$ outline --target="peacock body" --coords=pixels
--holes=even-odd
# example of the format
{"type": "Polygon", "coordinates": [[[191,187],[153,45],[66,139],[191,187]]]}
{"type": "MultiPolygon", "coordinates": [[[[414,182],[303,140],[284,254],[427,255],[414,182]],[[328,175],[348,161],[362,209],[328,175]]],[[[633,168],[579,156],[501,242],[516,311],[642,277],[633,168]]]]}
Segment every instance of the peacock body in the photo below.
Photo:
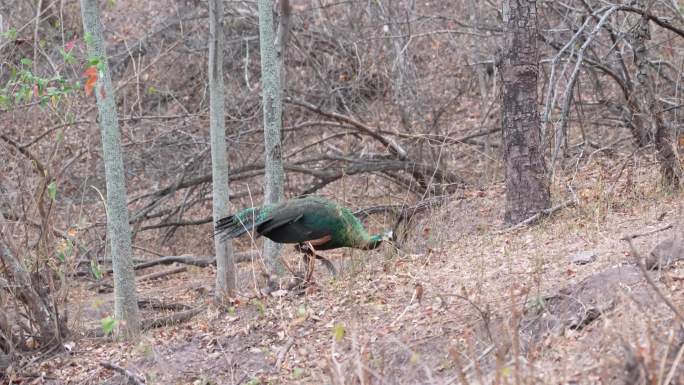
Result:
{"type": "Polygon", "coordinates": [[[228,238],[235,238],[253,230],[259,235],[264,236],[278,243],[286,243],[303,244],[308,242],[318,250],[327,250],[344,247],[368,250],[376,248],[384,241],[390,240],[392,236],[391,231],[375,235],[369,235],[359,220],[345,207],[334,202],[318,196],[307,196],[277,203],[248,208],[230,216],[218,220],[215,227],[216,233],[228,238]]]}

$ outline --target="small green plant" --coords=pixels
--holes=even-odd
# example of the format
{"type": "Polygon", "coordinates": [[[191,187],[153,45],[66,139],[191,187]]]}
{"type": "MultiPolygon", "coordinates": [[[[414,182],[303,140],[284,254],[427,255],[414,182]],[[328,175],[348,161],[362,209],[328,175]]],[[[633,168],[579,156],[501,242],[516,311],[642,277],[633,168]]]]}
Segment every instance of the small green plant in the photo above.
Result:
{"type": "Polygon", "coordinates": [[[260,385],[262,383],[261,380],[255,377],[256,378],[252,378],[245,384],[248,385],[260,385]]]}
{"type": "Polygon", "coordinates": [[[101,267],[97,261],[97,260],[94,259],[90,261],[90,268],[91,272],[95,278],[97,280],[101,280],[103,276],[103,273],[101,267]]]}
{"type": "Polygon", "coordinates": [[[299,367],[295,367],[292,371],[291,376],[291,378],[295,380],[299,379],[303,377],[305,373],[304,369],[299,367]]]}
{"type": "Polygon", "coordinates": [[[263,317],[265,314],[266,308],[265,304],[261,301],[257,299],[255,299],[251,302],[253,302],[257,309],[259,313],[259,316],[263,317]]]}
{"type": "Polygon", "coordinates": [[[105,336],[109,336],[114,330],[115,326],[116,328],[117,321],[110,316],[109,316],[101,320],[101,326],[105,336]]]}
{"type": "Polygon", "coordinates": [[[15,40],[17,37],[18,33],[16,29],[15,28],[11,28],[6,31],[0,34],[0,38],[1,37],[8,40],[15,40]]]}
{"type": "Polygon", "coordinates": [[[55,252],[55,255],[60,262],[65,263],[66,259],[72,256],[73,250],[73,242],[68,239],[62,239],[57,245],[55,252]]]}
{"type": "Polygon", "coordinates": [[[55,181],[53,181],[48,184],[47,189],[48,195],[53,202],[56,200],[57,186],[55,181]]]}
{"type": "Polygon", "coordinates": [[[23,103],[27,104],[36,101],[42,106],[46,106],[50,102],[54,107],[58,104],[62,97],[71,93],[75,89],[74,85],[58,74],[51,77],[42,77],[34,74],[31,69],[33,61],[27,58],[22,58],[19,63],[18,67],[9,66],[9,78],[6,84],[0,87],[0,109],[8,109],[12,104],[19,105],[23,103]]]}
{"type": "Polygon", "coordinates": [[[341,342],[343,339],[345,335],[345,328],[343,324],[339,323],[337,323],[333,328],[333,332],[334,340],[337,342],[341,342]]]}

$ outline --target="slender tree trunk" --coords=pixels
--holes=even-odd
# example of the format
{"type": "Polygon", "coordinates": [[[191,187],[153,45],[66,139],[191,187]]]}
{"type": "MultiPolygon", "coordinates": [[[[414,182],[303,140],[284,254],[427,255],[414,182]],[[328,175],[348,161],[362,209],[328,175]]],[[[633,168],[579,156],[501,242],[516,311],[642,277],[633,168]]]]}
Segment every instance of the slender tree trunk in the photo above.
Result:
{"type": "Polygon", "coordinates": [[[89,58],[98,60],[98,79],[94,92],[96,96],[101,130],[107,194],[107,225],[111,246],[114,283],[115,309],[114,313],[119,333],[127,338],[138,335],[140,331],[140,322],[136,296],[135,279],[132,260],[131,233],[129,223],[120,134],[117,117],[115,96],[106,56],[98,0],[81,0],[81,9],[84,32],[86,36],[89,58]]]}
{"type": "MultiPolygon", "coordinates": [[[[632,125],[637,132],[637,144],[641,146],[651,142],[655,145],[657,159],[660,165],[663,182],[666,186],[678,188],[680,178],[677,157],[673,148],[673,141],[671,135],[671,129],[662,118],[662,111],[656,99],[651,73],[650,65],[648,61],[648,53],[645,42],[650,39],[649,20],[645,13],[640,19],[637,25],[633,30],[631,35],[632,45],[634,52],[634,60],[637,70],[635,81],[636,85],[632,91],[629,102],[635,112],[635,116],[632,117],[632,125]]],[[[637,2],[642,7],[646,7],[644,0],[637,2]]]]}
{"type": "Polygon", "coordinates": [[[505,0],[504,5],[504,21],[506,25],[506,34],[503,55],[500,62],[502,81],[503,113],[503,136],[505,167],[506,195],[505,221],[510,224],[519,222],[549,207],[550,203],[550,196],[543,153],[541,146],[540,123],[537,103],[538,61],[536,0],[505,0]]]}
{"type": "MultiPolygon", "coordinates": [[[[284,187],[284,174],[282,162],[281,134],[282,122],[282,95],[280,77],[280,71],[278,64],[272,5],[272,0],[258,0],[261,65],[261,80],[262,92],[265,147],[265,203],[274,203],[282,200],[284,187]]],[[[279,260],[280,245],[265,239],[264,244],[264,256],[272,273],[281,276],[285,273],[284,267],[279,260]]]]}
{"type": "Polygon", "coordinates": [[[281,96],[285,88],[286,83],[285,64],[285,52],[289,41],[290,33],[290,22],[291,10],[289,0],[279,0],[279,13],[278,26],[276,34],[277,38],[277,42],[275,46],[278,65],[280,69],[281,96]]]}
{"type": "MultiPolygon", "coordinates": [[[[210,117],[210,125],[212,168],[213,216],[214,221],[229,215],[230,204],[229,199],[228,162],[226,151],[224,105],[223,52],[224,33],[223,22],[223,5],[222,0],[209,0],[210,25],[209,48],[209,65],[210,117]]],[[[214,239],[217,266],[216,283],[216,296],[220,299],[230,296],[236,287],[235,276],[235,268],[233,259],[232,244],[229,240],[217,235],[214,239]]]]}

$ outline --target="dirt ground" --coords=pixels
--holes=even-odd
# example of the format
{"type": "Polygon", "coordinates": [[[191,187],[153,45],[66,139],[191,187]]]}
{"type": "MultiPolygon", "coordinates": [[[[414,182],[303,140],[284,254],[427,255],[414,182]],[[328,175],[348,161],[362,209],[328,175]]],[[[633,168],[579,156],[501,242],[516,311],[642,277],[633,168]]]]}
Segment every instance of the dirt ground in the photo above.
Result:
{"type": "MultiPolygon", "coordinates": [[[[149,330],[135,341],[123,342],[78,336],[69,341],[70,352],[39,360],[29,369],[36,375],[23,383],[76,384],[133,384],[124,376],[101,365],[102,361],[124,368],[147,384],[446,384],[469,383],[566,384],[684,383],[681,371],[684,335],[673,311],[662,301],[661,294],[676,308],[684,309],[684,263],[678,262],[649,274],[657,290],[645,280],[623,235],[650,233],[633,239],[637,251],[645,257],[656,244],[674,235],[674,229],[662,229],[681,220],[682,195],[661,191],[646,173],[614,184],[608,174],[597,171],[574,183],[578,204],[564,208],[535,226],[502,232],[502,185],[482,191],[464,191],[445,205],[414,219],[401,252],[386,247],[376,252],[342,251],[328,253],[342,275],[333,279],[321,264],[316,267],[315,284],[302,293],[280,291],[268,296],[256,297],[257,264],[239,264],[240,293],[230,308],[212,303],[213,268],[188,267],[188,271],[138,285],[140,298],[205,308],[188,322],[149,330]]],[[[84,283],[75,286],[69,317],[73,331],[97,330],[112,307],[112,294],[95,292],[84,283]]],[[[299,270],[296,253],[287,247],[286,259],[299,270]]],[[[163,316],[163,311],[144,309],[145,318],[163,316]]],[[[170,268],[154,267],[153,272],[170,268]]]]}

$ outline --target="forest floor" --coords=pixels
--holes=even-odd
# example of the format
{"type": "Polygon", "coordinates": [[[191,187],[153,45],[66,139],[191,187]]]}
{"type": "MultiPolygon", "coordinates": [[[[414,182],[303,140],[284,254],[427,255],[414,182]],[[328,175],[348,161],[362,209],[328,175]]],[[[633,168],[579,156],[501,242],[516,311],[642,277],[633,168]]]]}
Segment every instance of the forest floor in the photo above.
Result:
{"type": "MultiPolygon", "coordinates": [[[[636,383],[652,379],[664,384],[670,374],[673,383],[684,383],[681,367],[683,339],[674,314],[659,296],[659,291],[680,309],[684,309],[684,262],[650,274],[658,291],[645,280],[623,235],[652,232],[634,239],[635,248],[645,256],[657,244],[673,235],[673,229],[661,230],[681,219],[683,195],[662,192],[653,181],[656,170],[626,171],[617,183],[612,168],[598,166],[582,171],[583,179],[571,181],[578,204],[563,209],[533,226],[502,232],[504,190],[500,184],[483,191],[465,191],[445,205],[415,219],[403,250],[397,253],[387,248],[377,252],[344,251],[327,253],[342,273],[334,280],[320,263],[316,268],[315,284],[302,293],[280,291],[257,299],[254,278],[260,274],[251,263],[239,264],[240,294],[232,308],[219,307],[210,300],[214,277],[212,268],[190,267],[184,272],[138,285],[139,298],[206,307],[188,322],[149,330],[136,341],[118,342],[102,338],[77,337],[69,345],[71,351],[34,364],[35,383],[122,384],[129,380],[100,364],[106,362],[124,368],[148,384],[340,384],[573,383],[636,383]]],[[[99,293],[81,284],[74,286],[69,317],[73,331],[97,329],[112,307],[112,294],[99,293]]],[[[294,266],[298,257],[290,247],[285,255],[294,266]]],[[[145,318],[160,316],[160,311],[144,310],[145,318]]],[[[554,196],[568,194],[559,189],[554,196]]]]}

